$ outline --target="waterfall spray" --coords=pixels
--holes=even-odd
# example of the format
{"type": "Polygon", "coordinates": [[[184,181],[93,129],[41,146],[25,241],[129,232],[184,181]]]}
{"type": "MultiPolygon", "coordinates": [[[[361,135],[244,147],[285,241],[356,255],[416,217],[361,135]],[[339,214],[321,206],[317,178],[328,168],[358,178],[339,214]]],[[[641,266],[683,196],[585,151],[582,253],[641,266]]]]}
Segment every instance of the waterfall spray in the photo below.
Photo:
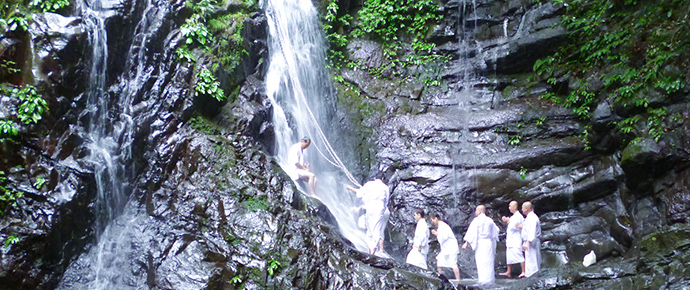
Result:
{"type": "Polygon", "coordinates": [[[326,69],[325,54],[325,38],[319,24],[317,11],[309,0],[287,0],[283,1],[265,0],[260,5],[266,12],[269,25],[269,39],[270,65],[266,76],[267,94],[274,108],[274,122],[276,130],[276,157],[283,168],[288,168],[287,155],[289,147],[303,136],[313,136],[313,142],[309,149],[322,153],[322,159],[316,154],[311,154],[311,167],[317,176],[317,196],[326,205],[336,218],[341,231],[359,250],[366,251],[366,245],[364,241],[364,231],[357,226],[357,215],[350,209],[358,203],[355,197],[344,190],[344,183],[359,185],[335,153],[337,149],[344,150],[349,148],[342,146],[333,148],[328,141],[328,136],[324,132],[333,133],[332,130],[322,130],[321,127],[328,124],[326,97],[335,94],[326,69]]]}

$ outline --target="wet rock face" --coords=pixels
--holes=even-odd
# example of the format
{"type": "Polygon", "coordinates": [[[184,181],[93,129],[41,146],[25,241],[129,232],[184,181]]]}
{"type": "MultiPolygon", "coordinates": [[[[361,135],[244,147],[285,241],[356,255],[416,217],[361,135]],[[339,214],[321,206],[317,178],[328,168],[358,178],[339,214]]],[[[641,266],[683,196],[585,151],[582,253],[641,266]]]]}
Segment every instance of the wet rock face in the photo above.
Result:
{"type": "MultiPolygon", "coordinates": [[[[237,74],[226,78],[227,85],[240,84],[238,97],[222,105],[192,98],[190,83],[192,69],[175,61],[173,52],[180,38],[173,28],[184,4],[173,2],[174,12],[161,17],[166,24],[148,34],[147,67],[158,74],[128,83],[114,81],[134,69],[121,63],[109,73],[112,94],[123,93],[131,83],[136,89],[135,135],[131,204],[125,209],[138,218],[131,220],[134,229],[124,273],[133,287],[177,289],[264,288],[330,289],[387,288],[444,289],[449,286],[432,273],[402,264],[413,240],[415,208],[441,212],[460,242],[478,204],[486,204],[490,215],[502,229],[501,216],[508,215],[507,202],[532,200],[542,223],[543,270],[534,277],[505,284],[505,288],[616,288],[640,285],[651,288],[688,286],[688,229],[678,223],[688,223],[688,129],[669,132],[676,142],[655,144],[646,141],[628,149],[584,150],[577,137],[584,127],[568,109],[558,108],[534,96],[545,88],[523,88],[518,73],[528,71],[535,59],[547,54],[563,40],[566,32],[557,25],[562,8],[525,1],[478,1],[476,10],[468,1],[447,1],[441,8],[447,20],[429,38],[455,59],[442,69],[445,90],[429,87],[420,82],[378,79],[362,71],[343,71],[343,77],[363,92],[363,99],[377,115],[351,117],[343,134],[359,143],[363,177],[372,167],[390,173],[391,200],[389,206],[392,213],[386,236],[386,251],[396,259],[380,259],[355,251],[332,224],[321,202],[302,196],[269,155],[276,136],[270,123],[272,109],[266,99],[261,72],[265,59],[265,19],[258,13],[248,18],[242,36],[251,40],[250,55],[237,74]],[[580,265],[583,255],[594,249],[601,261],[587,269],[580,265]],[[195,124],[190,118],[200,112],[210,114],[195,124]],[[460,38],[477,45],[459,46],[460,38]],[[653,175],[640,169],[654,167],[653,175]],[[465,15],[457,14],[463,4],[465,15]]],[[[7,173],[25,193],[21,208],[0,224],[0,237],[19,236],[18,243],[0,250],[0,284],[20,289],[52,288],[62,279],[64,285],[79,285],[80,276],[64,272],[70,261],[79,261],[93,241],[95,180],[85,159],[84,132],[76,125],[85,122],[80,114],[84,106],[83,81],[77,56],[87,49],[77,20],[48,14],[39,23],[55,33],[31,35],[37,40],[55,41],[55,52],[43,46],[37,51],[42,56],[58,55],[61,62],[45,57],[38,66],[44,83],[55,86],[51,110],[52,126],[37,150],[1,158],[3,168],[22,168],[7,173]],[[50,177],[43,188],[31,188],[38,176],[50,177]]],[[[377,43],[357,40],[349,45],[350,57],[373,69],[385,62],[377,43]]],[[[476,275],[473,253],[467,249],[458,256],[463,278],[476,275]]],[[[132,27],[143,12],[143,7],[131,4],[127,15],[110,15],[132,27]]],[[[604,106],[595,113],[602,126],[617,115],[604,106]]],[[[439,246],[432,238],[429,266],[433,269],[439,246]]],[[[130,43],[134,29],[125,29],[115,38],[130,43]]],[[[502,271],[506,263],[499,249],[495,267],[502,271]]],[[[347,118],[350,112],[338,107],[337,118],[347,118]]],[[[118,47],[113,55],[127,55],[127,47],[118,47]]],[[[690,126],[685,115],[680,128],[690,126]]],[[[7,146],[1,153],[19,149],[7,146]]],[[[342,6],[357,7],[353,0],[342,6]]]]}
{"type": "Polygon", "coordinates": [[[84,31],[78,18],[66,17],[53,13],[35,14],[25,42],[33,42],[33,50],[27,47],[27,55],[33,55],[24,72],[34,72],[31,82],[46,89],[44,96],[51,109],[44,114],[43,120],[34,129],[40,136],[25,134],[26,138],[17,143],[4,141],[0,153],[3,157],[0,161],[0,170],[4,171],[13,185],[10,190],[23,193],[24,197],[19,199],[16,206],[5,208],[0,228],[0,237],[4,241],[16,236],[15,243],[2,247],[0,263],[0,283],[9,289],[26,289],[51,288],[58,282],[59,276],[54,274],[64,271],[73,257],[82,251],[93,238],[94,211],[89,206],[95,199],[95,182],[91,167],[81,159],[86,155],[79,148],[83,141],[83,133],[73,124],[77,122],[78,105],[70,104],[75,99],[77,104],[80,97],[73,95],[80,85],[72,86],[70,77],[83,68],[75,56],[83,55],[84,41],[84,31]]]}
{"type": "MultiPolygon", "coordinates": [[[[265,53],[265,19],[260,13],[248,18],[242,36],[250,38],[250,56],[234,80],[240,84],[239,95],[225,104],[209,103],[216,108],[205,110],[203,100],[194,99],[190,82],[193,69],[177,61],[173,51],[180,40],[173,19],[185,5],[171,2],[173,14],[162,4],[148,11],[149,15],[158,15],[148,28],[136,31],[142,35],[134,35],[133,28],[145,9],[138,2],[124,7],[122,16],[109,9],[107,22],[114,57],[128,56],[128,47],[116,46],[118,41],[128,44],[144,37],[148,40],[141,59],[115,62],[112,57],[108,74],[110,95],[130,94],[136,99],[131,118],[137,126],[132,147],[133,163],[127,167],[131,183],[125,184],[132,198],[111,229],[130,239],[125,247],[130,250],[112,260],[125,259],[116,269],[122,272],[112,279],[117,286],[142,288],[187,289],[245,288],[250,289],[283,288],[385,288],[450,289],[450,285],[429,271],[423,271],[396,261],[373,257],[356,251],[329,221],[334,220],[322,203],[302,196],[272,158],[259,148],[271,152],[274,135],[270,122],[272,110],[266,98],[260,73],[265,53]],[[138,70],[158,73],[135,77],[138,70]]],[[[12,235],[19,236],[18,242],[1,250],[0,284],[15,289],[83,288],[96,270],[86,263],[97,230],[94,212],[96,185],[90,163],[86,160],[89,150],[83,125],[89,123],[82,111],[85,105],[83,70],[81,59],[68,56],[83,55],[89,47],[76,36],[83,32],[76,20],[47,14],[46,27],[57,27],[61,34],[36,35],[36,39],[54,39],[62,50],[46,53],[65,56],[56,67],[48,62],[44,82],[54,82],[56,98],[50,110],[55,120],[39,150],[23,152],[13,159],[3,158],[2,166],[24,168],[7,174],[27,196],[21,202],[22,212],[16,211],[0,225],[3,240],[12,235]],[[45,176],[48,181],[42,188],[30,188],[38,176],[45,176]]]]}
{"type": "MultiPolygon", "coordinates": [[[[563,7],[524,1],[467,1],[446,1],[439,9],[445,16],[445,22],[434,28],[429,40],[437,44],[440,53],[448,53],[453,59],[444,66],[442,88],[421,85],[421,94],[410,95],[403,92],[416,86],[413,78],[401,80],[389,75],[379,79],[361,70],[343,70],[342,76],[361,91],[367,100],[375,100],[386,105],[384,111],[362,123],[362,127],[377,132],[374,136],[361,136],[365,141],[375,143],[376,161],[371,164],[370,175],[379,169],[390,172],[391,198],[389,208],[392,213],[386,236],[386,250],[399,260],[403,260],[411,245],[414,226],[413,211],[418,208],[441,212],[460,241],[471,221],[475,205],[486,204],[489,216],[503,229],[500,217],[510,215],[507,208],[510,201],[532,201],[542,224],[543,272],[529,280],[529,285],[538,288],[567,287],[607,287],[611,285],[629,285],[649,278],[654,281],[643,285],[683,287],[690,277],[683,269],[670,273],[642,271],[636,266],[641,254],[638,250],[644,239],[679,223],[687,223],[688,150],[683,148],[689,138],[687,113],[688,100],[674,100],[669,108],[682,116],[676,129],[667,133],[663,141],[644,140],[619,149],[620,139],[610,132],[609,122],[618,120],[617,109],[604,104],[595,109],[593,126],[603,133],[587,151],[578,138],[585,126],[571,112],[537,97],[545,88],[526,88],[523,73],[530,72],[535,60],[547,55],[567,40],[567,32],[559,25],[563,7]],[[582,265],[582,257],[593,249],[600,262],[586,270],[582,265]]],[[[349,58],[372,68],[385,64],[375,43],[357,40],[348,45],[349,58]]],[[[461,273],[475,272],[471,253],[462,252],[460,258],[461,273]]],[[[687,249],[675,251],[673,247],[663,247],[663,252],[680,260],[688,253],[687,249]]],[[[438,245],[433,242],[428,264],[434,266],[438,245]]],[[[505,269],[505,257],[498,254],[496,264],[498,269],[505,269]]],[[[650,263],[662,268],[670,261],[655,260],[650,263]]],[[[520,282],[505,287],[519,289],[528,285],[520,282]]]]}

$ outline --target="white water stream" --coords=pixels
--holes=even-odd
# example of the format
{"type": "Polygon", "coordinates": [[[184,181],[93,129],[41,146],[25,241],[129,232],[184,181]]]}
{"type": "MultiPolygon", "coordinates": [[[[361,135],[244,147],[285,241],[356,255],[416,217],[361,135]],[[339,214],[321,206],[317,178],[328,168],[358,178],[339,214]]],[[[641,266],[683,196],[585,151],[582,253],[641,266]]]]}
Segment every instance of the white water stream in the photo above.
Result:
{"type": "MultiPolygon", "coordinates": [[[[312,143],[308,150],[308,160],[317,178],[316,195],[329,209],[337,220],[341,233],[361,251],[366,252],[365,231],[357,226],[358,216],[351,208],[358,205],[355,196],[345,189],[345,184],[353,184],[348,180],[346,169],[333,166],[319,152],[328,155],[329,143],[327,139],[337,134],[337,125],[328,124],[327,111],[328,105],[327,98],[335,94],[326,69],[325,49],[326,45],[323,30],[319,24],[317,11],[310,0],[263,0],[261,6],[266,12],[269,25],[269,43],[270,63],[266,78],[267,94],[271,101],[274,109],[274,124],[276,132],[275,155],[283,168],[288,168],[287,155],[289,148],[304,136],[311,137],[312,143]]],[[[333,148],[336,154],[349,149],[348,144],[334,144],[333,148]]],[[[306,187],[300,187],[306,192],[306,187]]]]}

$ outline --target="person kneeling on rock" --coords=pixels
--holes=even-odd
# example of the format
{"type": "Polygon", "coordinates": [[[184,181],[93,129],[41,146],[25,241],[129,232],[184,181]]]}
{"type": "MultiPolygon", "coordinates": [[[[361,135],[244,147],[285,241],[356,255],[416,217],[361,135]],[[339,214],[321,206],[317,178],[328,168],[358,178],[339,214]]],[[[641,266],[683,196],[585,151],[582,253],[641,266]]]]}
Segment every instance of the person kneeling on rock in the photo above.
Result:
{"type": "Polygon", "coordinates": [[[309,190],[311,195],[315,197],[316,179],[315,174],[310,171],[309,164],[306,160],[307,151],[305,150],[311,145],[311,139],[308,137],[303,137],[300,142],[293,145],[288,152],[288,161],[289,167],[288,173],[291,178],[295,181],[302,179],[308,181],[309,190]]]}

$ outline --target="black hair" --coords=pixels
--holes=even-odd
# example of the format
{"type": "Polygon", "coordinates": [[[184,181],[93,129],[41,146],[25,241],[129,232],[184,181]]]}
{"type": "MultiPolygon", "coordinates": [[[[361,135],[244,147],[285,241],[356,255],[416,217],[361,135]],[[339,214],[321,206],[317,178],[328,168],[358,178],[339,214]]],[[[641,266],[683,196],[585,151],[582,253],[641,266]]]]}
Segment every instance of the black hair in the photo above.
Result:
{"type": "Polygon", "coordinates": [[[424,209],[420,209],[422,208],[415,210],[415,214],[419,214],[423,219],[425,217],[425,213],[424,209]]]}
{"type": "Polygon", "coordinates": [[[311,142],[311,139],[307,136],[304,137],[300,140],[306,142],[311,142]]]}
{"type": "Polygon", "coordinates": [[[435,218],[441,220],[441,216],[438,212],[434,212],[430,214],[430,218],[433,218],[431,219],[435,218]]]}

